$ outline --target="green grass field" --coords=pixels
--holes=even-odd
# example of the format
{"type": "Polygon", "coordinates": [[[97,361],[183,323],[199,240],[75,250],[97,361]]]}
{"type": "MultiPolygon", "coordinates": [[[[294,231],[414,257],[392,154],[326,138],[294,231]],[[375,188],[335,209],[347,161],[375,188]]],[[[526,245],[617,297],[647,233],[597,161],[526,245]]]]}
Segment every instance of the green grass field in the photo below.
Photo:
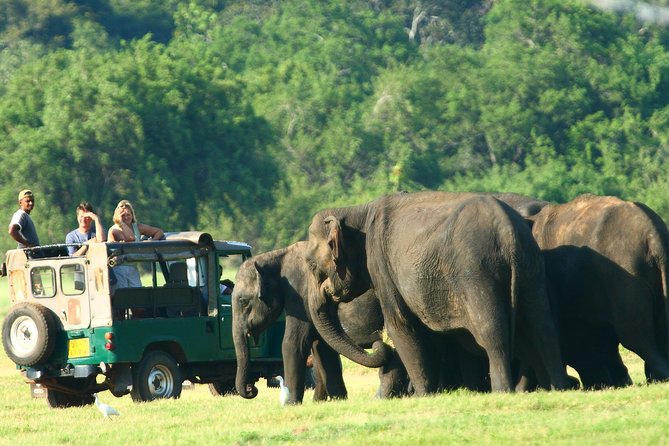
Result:
{"type": "MultiPolygon", "coordinates": [[[[307,391],[304,404],[296,407],[281,407],[278,402],[278,389],[267,389],[263,381],[259,382],[259,396],[251,401],[236,396],[212,397],[206,386],[197,386],[192,390],[185,390],[179,400],[165,400],[142,404],[133,403],[129,396],[117,399],[107,392],[101,394],[101,400],[115,407],[122,415],[111,421],[105,420],[94,406],[66,409],[50,409],[44,400],[30,398],[29,387],[2,350],[0,356],[0,445],[92,445],[96,444],[133,445],[335,444],[342,445],[435,444],[597,444],[666,444],[669,431],[669,384],[644,385],[642,364],[635,355],[624,351],[624,357],[636,385],[625,389],[595,392],[574,391],[521,394],[478,394],[462,391],[429,397],[381,401],[374,398],[377,382],[376,372],[345,362],[346,381],[349,391],[349,400],[323,403],[311,402],[312,392],[307,391]]],[[[4,317],[8,309],[5,278],[0,280],[0,316],[4,317]]]]}

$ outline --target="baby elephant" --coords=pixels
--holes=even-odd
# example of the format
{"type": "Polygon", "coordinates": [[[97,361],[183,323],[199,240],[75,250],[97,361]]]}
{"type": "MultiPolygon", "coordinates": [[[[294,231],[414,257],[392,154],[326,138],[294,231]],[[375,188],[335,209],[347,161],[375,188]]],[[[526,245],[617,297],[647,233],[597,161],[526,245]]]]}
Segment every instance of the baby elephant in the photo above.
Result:
{"type": "MultiPolygon", "coordinates": [[[[233,322],[233,335],[237,358],[237,367],[236,389],[242,397],[247,396],[248,349],[247,336],[257,336],[266,329],[285,311],[286,324],[282,347],[285,383],[289,390],[288,404],[299,404],[303,401],[305,382],[305,365],[309,354],[313,350],[316,375],[315,400],[342,399],[347,397],[347,392],[343,379],[340,357],[331,347],[321,340],[311,321],[307,305],[307,299],[311,278],[303,256],[307,242],[297,242],[287,247],[258,255],[244,262],[238,271],[232,296],[233,322]]],[[[357,344],[364,348],[382,344],[383,319],[378,300],[372,290],[352,302],[339,305],[338,314],[345,332],[357,344]]],[[[380,369],[381,382],[378,397],[400,396],[405,393],[408,385],[406,372],[394,352],[390,350],[388,364],[380,369]]]]}

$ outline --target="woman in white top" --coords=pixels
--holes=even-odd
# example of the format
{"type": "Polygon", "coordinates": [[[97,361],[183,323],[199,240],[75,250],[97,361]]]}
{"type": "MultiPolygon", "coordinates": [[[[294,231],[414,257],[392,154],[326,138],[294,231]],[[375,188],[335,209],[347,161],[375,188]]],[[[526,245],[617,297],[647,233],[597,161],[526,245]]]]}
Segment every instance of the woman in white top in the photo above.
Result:
{"type": "Polygon", "coordinates": [[[160,239],[164,237],[164,233],[162,229],[137,222],[134,210],[131,204],[128,200],[121,200],[115,209],[113,217],[114,225],[109,228],[108,237],[108,242],[125,242],[140,241],[142,235],[155,240],[160,239]]]}
{"type": "MultiPolygon", "coordinates": [[[[107,242],[130,242],[141,241],[142,235],[155,240],[163,238],[164,234],[163,230],[159,228],[136,222],[135,213],[131,203],[127,200],[121,200],[115,209],[113,217],[114,225],[109,228],[107,242]]],[[[135,267],[130,265],[118,265],[113,269],[116,280],[116,288],[129,287],[142,287],[139,273],[135,267]]]]}

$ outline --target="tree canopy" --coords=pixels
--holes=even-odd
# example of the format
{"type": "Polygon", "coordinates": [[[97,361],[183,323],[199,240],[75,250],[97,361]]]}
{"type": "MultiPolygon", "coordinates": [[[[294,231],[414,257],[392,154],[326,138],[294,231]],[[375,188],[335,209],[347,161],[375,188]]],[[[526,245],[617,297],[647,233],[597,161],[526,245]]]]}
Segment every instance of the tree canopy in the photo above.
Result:
{"type": "MultiPolygon", "coordinates": [[[[156,0],[0,0],[0,206],[9,223],[19,189],[31,188],[37,195],[33,217],[43,243],[59,243],[76,224],[75,209],[80,200],[91,202],[108,226],[117,200],[132,200],[141,221],[170,230],[206,229],[218,238],[248,241],[260,252],[304,239],[311,215],[321,208],[360,203],[392,191],[426,189],[518,192],[553,201],[566,201],[586,191],[645,202],[666,219],[669,215],[667,168],[669,160],[669,37],[666,24],[645,21],[630,9],[607,11],[583,0],[416,1],[410,0],[291,0],[191,0],[187,2],[156,0]]],[[[16,246],[8,236],[0,244],[5,249],[16,246]]]]}

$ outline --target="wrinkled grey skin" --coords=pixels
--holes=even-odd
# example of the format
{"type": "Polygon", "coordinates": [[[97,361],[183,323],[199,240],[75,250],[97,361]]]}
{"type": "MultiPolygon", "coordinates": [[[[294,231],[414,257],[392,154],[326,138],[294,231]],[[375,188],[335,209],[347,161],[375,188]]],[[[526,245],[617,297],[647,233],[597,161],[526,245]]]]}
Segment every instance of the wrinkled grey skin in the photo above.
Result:
{"type": "MultiPolygon", "coordinates": [[[[284,380],[290,392],[289,404],[300,404],[304,398],[305,364],[311,350],[314,355],[314,364],[316,375],[316,387],[313,400],[340,399],[348,397],[342,375],[341,362],[338,354],[318,337],[311,323],[306,301],[311,278],[304,261],[305,242],[298,242],[285,248],[258,255],[244,262],[238,271],[232,297],[233,319],[233,333],[238,365],[236,383],[237,391],[244,397],[252,397],[253,393],[247,390],[248,351],[247,336],[257,336],[274,322],[284,309],[286,314],[286,325],[282,348],[284,364],[284,380]]],[[[344,329],[352,341],[363,348],[369,348],[376,342],[380,343],[383,320],[379,303],[371,290],[354,302],[340,305],[337,311],[344,329]]],[[[380,370],[381,386],[379,390],[379,397],[399,396],[406,387],[406,373],[402,374],[401,363],[380,370]]]]}
{"type": "Polygon", "coordinates": [[[547,275],[557,297],[561,331],[566,362],[578,371],[586,388],[629,385],[631,381],[618,352],[618,342],[644,359],[648,379],[669,380],[668,335],[666,328],[669,315],[667,284],[667,269],[669,254],[669,232],[660,217],[643,204],[624,201],[614,197],[583,195],[567,203],[546,206],[534,217],[533,233],[544,253],[547,275]]]}
{"type": "Polygon", "coordinates": [[[441,353],[433,344],[433,334],[467,330],[488,356],[491,387],[493,391],[510,391],[514,388],[511,370],[511,359],[514,351],[547,378],[553,388],[565,389],[570,387],[561,355],[546,295],[543,259],[526,223],[518,213],[491,196],[437,192],[420,192],[385,196],[364,205],[324,210],[314,215],[309,230],[309,245],[306,258],[317,285],[309,296],[309,306],[315,326],[326,342],[353,361],[366,365],[378,363],[341,335],[336,317],[329,309],[333,302],[350,302],[372,287],[380,302],[387,331],[407,370],[416,394],[421,395],[438,391],[441,353]]]}
{"type": "MultiPolygon", "coordinates": [[[[632,381],[618,351],[618,339],[612,327],[592,327],[588,325],[569,323],[569,308],[563,308],[561,317],[559,288],[562,278],[549,276],[546,281],[553,318],[557,328],[564,362],[578,371],[580,379],[585,389],[597,389],[630,385],[632,381]]],[[[546,206],[554,203],[528,196],[514,193],[486,193],[508,204],[523,216],[531,227],[537,214],[546,206]]],[[[547,388],[547,383],[539,383],[532,369],[525,364],[516,364],[515,372],[517,381],[516,390],[533,390],[539,387],[547,388]]],[[[558,251],[554,251],[549,254],[551,262],[555,262],[558,251]]],[[[574,388],[578,387],[577,379],[569,377],[574,381],[574,388]]],[[[559,251],[563,252],[572,248],[565,247],[559,251]]]]}
{"type": "MultiPolygon", "coordinates": [[[[534,216],[552,202],[521,194],[508,192],[494,193],[487,192],[483,194],[490,195],[507,204],[525,218],[531,228],[534,216]]],[[[534,390],[538,387],[549,389],[549,382],[537,382],[537,376],[529,365],[516,363],[514,369],[516,384],[516,390],[521,391],[534,390]]],[[[588,352],[589,364],[610,363],[623,363],[618,351],[613,352],[602,343],[593,347],[592,351],[588,352]]],[[[565,336],[575,336],[573,332],[562,333],[559,326],[557,304],[553,284],[547,279],[547,287],[552,317],[557,329],[564,361],[565,336]]],[[[599,365],[592,367],[588,364],[580,368],[582,373],[593,375],[599,373],[599,365]]],[[[577,378],[569,377],[573,388],[578,388],[579,384],[577,378]]]]}

